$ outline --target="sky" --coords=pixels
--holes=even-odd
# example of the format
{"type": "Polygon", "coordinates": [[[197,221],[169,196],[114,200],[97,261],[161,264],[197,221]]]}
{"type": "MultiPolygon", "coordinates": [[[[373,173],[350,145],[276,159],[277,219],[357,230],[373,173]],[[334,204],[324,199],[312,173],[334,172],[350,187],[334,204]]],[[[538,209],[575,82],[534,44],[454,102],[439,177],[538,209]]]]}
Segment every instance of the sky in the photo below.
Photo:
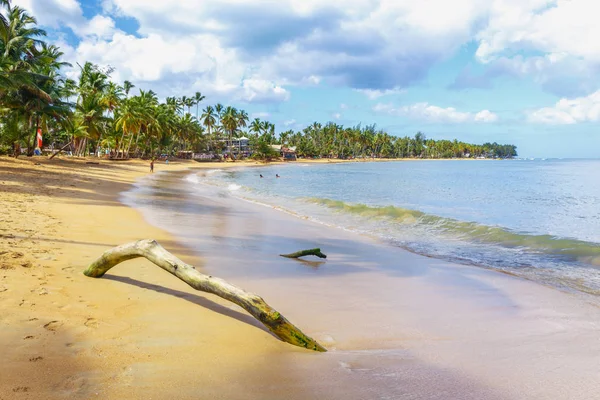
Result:
{"type": "Polygon", "coordinates": [[[72,78],[78,75],[77,63],[89,62],[115,68],[111,78],[118,82],[129,80],[139,89],[153,89],[160,97],[192,95],[198,90],[207,97],[203,105],[221,103],[245,109],[249,115],[276,123],[277,131],[298,130],[313,122],[334,122],[346,126],[374,124],[394,136],[412,136],[420,130],[430,139],[457,139],[473,143],[495,142],[515,144],[522,157],[600,157],[600,25],[597,20],[600,4],[597,0],[181,0],[13,0],[13,4],[29,9],[48,33],[48,40],[59,46],[73,67],[64,72],[72,78]]]}

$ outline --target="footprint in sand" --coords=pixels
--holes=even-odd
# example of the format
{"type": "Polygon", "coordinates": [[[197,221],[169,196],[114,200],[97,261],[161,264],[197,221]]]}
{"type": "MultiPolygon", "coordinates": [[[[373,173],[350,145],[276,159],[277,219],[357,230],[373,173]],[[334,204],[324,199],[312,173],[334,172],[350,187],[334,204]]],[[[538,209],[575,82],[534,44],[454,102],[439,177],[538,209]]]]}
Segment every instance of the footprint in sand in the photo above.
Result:
{"type": "Polygon", "coordinates": [[[18,386],[20,387],[13,388],[12,391],[16,393],[27,392],[31,389],[28,387],[18,386]]]}
{"type": "Polygon", "coordinates": [[[35,357],[33,357],[28,360],[31,362],[35,362],[43,360],[43,357],[39,356],[35,357]]]}
{"type": "Polygon", "coordinates": [[[99,322],[97,319],[93,318],[87,318],[87,319],[84,323],[84,325],[90,328],[96,328],[99,326],[99,322]]]}
{"type": "Polygon", "coordinates": [[[54,332],[58,330],[59,327],[63,325],[63,323],[59,321],[51,321],[43,326],[46,330],[54,332]]]}

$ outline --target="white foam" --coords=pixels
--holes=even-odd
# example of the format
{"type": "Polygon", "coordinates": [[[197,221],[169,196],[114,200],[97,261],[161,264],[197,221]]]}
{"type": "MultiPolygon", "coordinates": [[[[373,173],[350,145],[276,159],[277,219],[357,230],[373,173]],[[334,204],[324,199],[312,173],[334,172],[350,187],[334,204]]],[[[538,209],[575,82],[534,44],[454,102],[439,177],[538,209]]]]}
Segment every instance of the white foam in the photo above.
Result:
{"type": "Polygon", "coordinates": [[[184,179],[187,181],[193,183],[198,184],[199,182],[198,176],[195,174],[191,174],[193,175],[189,175],[184,179]]]}

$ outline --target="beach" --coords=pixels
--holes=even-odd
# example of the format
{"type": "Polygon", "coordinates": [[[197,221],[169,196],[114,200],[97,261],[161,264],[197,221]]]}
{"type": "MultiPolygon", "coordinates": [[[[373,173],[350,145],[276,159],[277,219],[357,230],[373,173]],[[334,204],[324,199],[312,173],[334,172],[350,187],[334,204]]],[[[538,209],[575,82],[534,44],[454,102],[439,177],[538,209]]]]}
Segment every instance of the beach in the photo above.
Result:
{"type": "MultiPolygon", "coordinates": [[[[600,387],[597,362],[600,357],[600,308],[581,297],[506,274],[416,255],[365,236],[320,225],[262,205],[241,201],[209,188],[191,196],[182,185],[190,167],[204,175],[216,165],[185,162],[155,165],[155,175],[149,178],[149,163],[135,162],[89,164],[65,160],[39,161],[0,158],[0,202],[5,210],[0,223],[0,354],[0,399],[98,398],[265,399],[594,399],[600,387]],[[107,248],[142,238],[153,238],[183,260],[260,296],[330,351],[320,354],[282,343],[238,307],[216,297],[197,292],[146,260],[132,260],[116,267],[100,280],[83,276],[84,268],[107,248]],[[278,254],[319,246],[328,256],[326,261],[283,260],[278,254]]],[[[217,168],[243,165],[239,163],[220,163],[217,168]]]]}

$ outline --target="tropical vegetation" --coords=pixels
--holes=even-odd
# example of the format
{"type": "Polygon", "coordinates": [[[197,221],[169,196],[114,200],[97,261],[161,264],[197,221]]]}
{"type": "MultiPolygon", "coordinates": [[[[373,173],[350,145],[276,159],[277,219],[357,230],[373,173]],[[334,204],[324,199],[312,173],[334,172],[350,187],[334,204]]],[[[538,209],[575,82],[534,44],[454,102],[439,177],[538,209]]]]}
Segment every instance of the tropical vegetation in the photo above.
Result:
{"type": "Polygon", "coordinates": [[[76,156],[94,155],[115,158],[144,157],[197,153],[221,155],[226,153],[233,158],[242,154],[242,148],[233,146],[233,141],[240,137],[248,137],[254,158],[273,159],[280,155],[271,146],[276,144],[295,149],[298,156],[343,158],[376,157],[382,158],[395,157],[446,158],[453,157],[513,157],[517,155],[515,146],[492,143],[474,145],[457,141],[427,139],[423,133],[418,133],[413,137],[395,137],[373,125],[346,127],[330,122],[323,125],[316,122],[299,131],[288,130],[277,135],[274,123],[256,118],[251,121],[246,111],[220,104],[204,106],[205,96],[198,92],[184,97],[167,97],[163,102],[153,90],[140,90],[134,93],[135,85],[127,80],[119,84],[111,79],[113,70],[87,62],[74,66],[62,60],[63,54],[59,48],[44,41],[46,32],[38,27],[36,19],[22,8],[11,5],[10,0],[0,0],[0,137],[0,153],[21,154],[23,148],[28,155],[33,155],[38,143],[36,139],[38,131],[42,132],[44,148],[54,151],[65,150],[76,156]],[[78,79],[68,79],[63,72],[69,66],[79,71],[78,79]]]}

